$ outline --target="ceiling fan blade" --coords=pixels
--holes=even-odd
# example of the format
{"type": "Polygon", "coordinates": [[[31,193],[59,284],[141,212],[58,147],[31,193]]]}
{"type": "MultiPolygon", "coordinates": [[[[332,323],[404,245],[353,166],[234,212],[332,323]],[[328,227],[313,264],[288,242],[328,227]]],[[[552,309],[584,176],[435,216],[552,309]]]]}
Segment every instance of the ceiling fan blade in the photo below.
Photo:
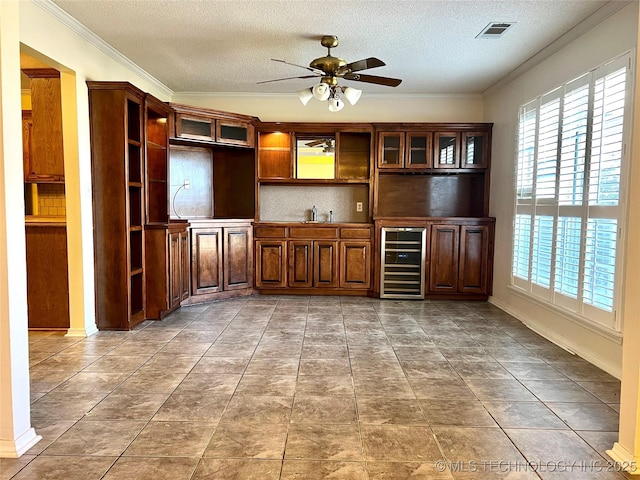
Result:
{"type": "Polygon", "coordinates": [[[345,79],[354,81],[358,81],[362,82],[382,85],[394,87],[398,86],[402,81],[401,79],[397,79],[393,78],[377,76],[368,75],[355,73],[349,73],[344,76],[345,79]]]}
{"type": "Polygon", "coordinates": [[[317,75],[305,75],[307,76],[289,77],[276,79],[263,81],[257,82],[257,84],[261,84],[275,82],[286,80],[296,79],[300,79],[315,78],[319,76],[317,75]]]}
{"type": "Polygon", "coordinates": [[[296,64],[288,62],[283,60],[271,58],[273,59],[270,60],[288,65],[294,66],[308,70],[318,75],[325,75],[323,74],[325,73],[318,69],[306,66],[296,64]]]}
{"type": "Polygon", "coordinates": [[[314,147],[322,144],[326,142],[326,140],[322,139],[318,139],[320,140],[316,140],[306,143],[305,145],[309,147],[314,147]]]}
{"type": "Polygon", "coordinates": [[[383,66],[387,65],[384,62],[374,57],[369,57],[369,58],[350,63],[344,67],[352,72],[354,72],[383,66]]]}

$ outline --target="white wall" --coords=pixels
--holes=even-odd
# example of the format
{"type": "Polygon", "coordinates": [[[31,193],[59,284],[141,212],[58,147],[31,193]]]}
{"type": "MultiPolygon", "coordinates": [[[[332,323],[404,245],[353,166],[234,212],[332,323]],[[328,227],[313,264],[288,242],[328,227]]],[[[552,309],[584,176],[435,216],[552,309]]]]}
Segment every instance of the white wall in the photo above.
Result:
{"type": "Polygon", "coordinates": [[[192,105],[255,116],[266,122],[367,122],[482,122],[483,102],[481,95],[406,95],[368,94],[365,87],[359,102],[354,106],[348,104],[339,112],[333,113],[328,111],[326,102],[320,102],[313,99],[304,107],[294,91],[288,95],[277,94],[261,95],[213,93],[206,94],[188,93],[176,93],[171,100],[175,103],[192,105]]]}
{"type": "MultiPolygon", "coordinates": [[[[484,108],[484,121],[494,122],[493,141],[490,215],[496,217],[496,251],[508,252],[512,251],[514,192],[514,174],[518,107],[537,96],[635,47],[637,39],[638,19],[638,2],[633,2],[575,40],[549,58],[511,82],[486,92],[484,108]]],[[[596,329],[587,328],[543,304],[539,304],[517,295],[509,289],[511,264],[510,255],[496,256],[494,268],[494,295],[490,301],[510,312],[547,337],[575,352],[619,378],[621,374],[621,340],[619,336],[603,334],[596,329]]]]}

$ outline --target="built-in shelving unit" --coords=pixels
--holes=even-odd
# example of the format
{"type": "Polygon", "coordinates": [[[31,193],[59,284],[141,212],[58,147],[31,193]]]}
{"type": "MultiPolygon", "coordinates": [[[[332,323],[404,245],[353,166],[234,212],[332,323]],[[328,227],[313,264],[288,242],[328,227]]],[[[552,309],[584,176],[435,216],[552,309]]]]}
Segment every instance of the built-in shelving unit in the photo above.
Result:
{"type": "Polygon", "coordinates": [[[144,143],[144,93],[127,83],[113,82],[88,82],[91,126],[92,172],[94,207],[94,232],[96,276],[96,318],[99,329],[130,329],[145,318],[145,244],[144,223],[146,217],[144,143]]]}

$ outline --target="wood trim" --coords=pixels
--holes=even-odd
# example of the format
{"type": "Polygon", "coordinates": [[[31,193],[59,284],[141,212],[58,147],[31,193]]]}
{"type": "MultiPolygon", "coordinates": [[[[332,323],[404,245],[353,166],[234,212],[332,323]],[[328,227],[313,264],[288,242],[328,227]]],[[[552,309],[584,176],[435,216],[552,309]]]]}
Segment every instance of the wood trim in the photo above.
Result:
{"type": "Polygon", "coordinates": [[[57,69],[51,68],[22,68],[21,72],[31,79],[40,78],[60,78],[60,73],[57,69]]]}

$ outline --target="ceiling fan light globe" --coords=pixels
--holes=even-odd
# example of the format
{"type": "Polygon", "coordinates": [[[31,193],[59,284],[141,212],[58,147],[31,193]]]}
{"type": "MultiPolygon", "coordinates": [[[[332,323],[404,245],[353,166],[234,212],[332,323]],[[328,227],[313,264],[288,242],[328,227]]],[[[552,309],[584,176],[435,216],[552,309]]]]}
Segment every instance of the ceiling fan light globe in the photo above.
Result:
{"type": "Polygon", "coordinates": [[[362,94],[362,90],[357,89],[352,87],[346,87],[343,91],[344,96],[345,96],[350,103],[351,105],[355,105],[358,101],[360,98],[362,94]]]}
{"type": "Polygon", "coordinates": [[[329,111],[333,112],[337,112],[341,110],[344,106],[344,103],[339,97],[335,96],[331,98],[330,97],[328,107],[329,111]]]}
{"type": "Polygon", "coordinates": [[[301,102],[306,106],[308,103],[314,96],[312,89],[313,88],[306,88],[306,89],[299,91],[297,94],[301,102]]]}
{"type": "Polygon", "coordinates": [[[315,85],[312,89],[313,96],[317,99],[321,101],[325,101],[329,98],[330,94],[330,88],[327,84],[323,83],[318,83],[320,84],[315,85]]]}

